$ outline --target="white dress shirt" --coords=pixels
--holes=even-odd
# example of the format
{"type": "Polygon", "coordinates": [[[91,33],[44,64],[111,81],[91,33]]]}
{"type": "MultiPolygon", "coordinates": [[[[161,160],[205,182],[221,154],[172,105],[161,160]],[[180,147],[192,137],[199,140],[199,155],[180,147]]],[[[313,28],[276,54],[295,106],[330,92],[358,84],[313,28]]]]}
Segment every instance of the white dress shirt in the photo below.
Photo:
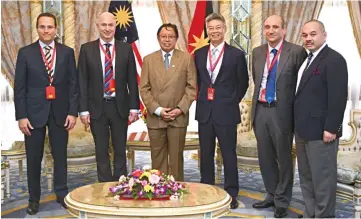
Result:
{"type": "MultiPolygon", "coordinates": [[[[263,88],[264,89],[266,89],[267,82],[267,78],[269,73],[268,70],[267,61],[266,61],[262,78],[261,83],[259,94],[258,100],[261,100],[261,96],[263,88]]],[[[279,51],[281,46],[283,42],[283,40],[281,40],[275,48],[271,47],[268,43],[268,52],[270,52],[269,57],[268,55],[269,61],[269,63],[271,63],[275,55],[271,52],[273,49],[277,49],[275,50],[279,51]]],[[[279,64],[279,62],[280,56],[283,54],[280,54],[277,60],[279,64]]],[[[275,94],[275,101],[276,99],[276,92],[275,94]]]]}
{"type": "MultiPolygon", "coordinates": [[[[307,64],[308,58],[306,58],[304,62],[301,66],[298,72],[298,76],[296,90],[296,94],[303,74],[306,66],[307,64]]],[[[313,61],[317,56],[322,49],[327,45],[326,41],[318,50],[313,53],[313,56],[309,64],[309,67],[313,61]]],[[[308,50],[306,50],[309,55],[310,53],[310,51],[308,50]]]]}
{"type": "MultiPolygon", "coordinates": [[[[52,49],[50,51],[51,56],[54,61],[53,66],[53,75],[55,75],[55,71],[56,61],[56,53],[54,54],[54,49],[55,44],[54,39],[49,45],[52,49]],[[54,59],[53,57],[55,55],[54,59]]],[[[39,41],[40,46],[42,49],[45,56],[46,52],[46,49],[44,47],[48,45],[44,43],[40,40],[39,41]]],[[[44,64],[45,66],[45,63],[44,64]]]]}
{"type": "MultiPolygon", "coordinates": [[[[212,60],[212,62],[215,62],[218,58],[219,54],[220,55],[223,48],[225,44],[224,40],[223,42],[216,47],[214,47],[212,43],[210,43],[210,52],[207,57],[207,69],[210,77],[212,80],[212,75],[210,61],[210,57],[208,56],[212,55],[212,50],[215,48],[217,49],[215,55],[215,56],[212,60]]],[[[222,64],[223,57],[224,53],[222,53],[222,55],[219,60],[215,68],[214,67],[213,78],[213,83],[215,82],[222,64]]]]}
{"type": "MultiPolygon", "coordinates": [[[[160,116],[161,112],[163,108],[164,107],[158,107],[155,111],[154,113],[159,116],[160,116]]],[[[170,56],[168,56],[169,62],[169,68],[171,65],[171,57],[173,56],[174,48],[173,50],[169,52],[170,56]]],[[[165,58],[165,54],[168,52],[166,52],[162,50],[161,49],[163,61],[164,64],[165,58]]]]}

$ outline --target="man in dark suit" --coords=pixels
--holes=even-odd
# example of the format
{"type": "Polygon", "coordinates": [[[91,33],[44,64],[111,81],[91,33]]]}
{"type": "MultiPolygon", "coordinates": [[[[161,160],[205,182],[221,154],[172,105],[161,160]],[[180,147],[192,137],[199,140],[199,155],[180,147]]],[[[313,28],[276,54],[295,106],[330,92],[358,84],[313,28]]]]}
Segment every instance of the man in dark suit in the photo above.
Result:
{"type": "Polygon", "coordinates": [[[335,217],[336,191],[337,177],[337,155],[339,139],[342,135],[342,123],[347,100],[348,77],[347,64],[342,55],[327,46],[326,39],[327,35],[323,23],[317,20],[311,20],[304,25],[302,31],[302,36],[305,46],[308,51],[308,57],[304,62],[299,71],[294,110],[295,116],[295,130],[296,150],[301,188],[306,207],[304,213],[304,217],[328,218],[335,217]]]}
{"type": "Polygon", "coordinates": [[[284,40],[285,31],[285,23],[282,17],[274,15],[267,18],[264,22],[264,34],[268,43],[260,46],[254,49],[252,55],[252,73],[255,87],[253,96],[252,109],[252,123],[257,141],[258,156],[260,168],[263,180],[267,193],[265,200],[253,204],[253,208],[267,208],[271,206],[276,206],[274,216],[277,218],[283,217],[287,215],[287,209],[290,203],[292,195],[293,180],[292,157],[293,123],[293,104],[297,79],[297,73],[307,55],[303,47],[290,43],[284,40]]]}
{"type": "Polygon", "coordinates": [[[97,23],[100,39],[81,45],[79,60],[78,71],[80,90],[80,115],[82,123],[86,125],[90,125],[92,134],[95,142],[98,179],[98,182],[117,181],[121,175],[127,175],[126,162],[126,146],[128,122],[133,122],[138,119],[139,99],[136,66],[132,48],[129,44],[118,41],[114,39],[116,24],[114,15],[108,12],[104,12],[99,17],[97,23]],[[114,156],[114,168],[112,174],[110,163],[108,150],[109,146],[109,138],[111,134],[114,156]]]}
{"type": "Polygon", "coordinates": [[[226,190],[232,198],[231,206],[232,210],[238,207],[237,197],[239,189],[236,151],[237,125],[240,121],[240,111],[239,104],[246,92],[249,82],[247,65],[244,52],[225,43],[224,38],[226,30],[225,20],[222,16],[216,13],[212,13],[206,19],[207,33],[210,39],[210,45],[196,50],[195,55],[195,60],[197,72],[198,92],[198,97],[196,107],[196,120],[198,120],[200,145],[201,183],[215,184],[214,154],[215,156],[215,139],[218,139],[223,159],[225,180],[224,186],[226,190]]]}
{"type": "Polygon", "coordinates": [[[36,214],[38,210],[41,191],[40,184],[41,163],[43,155],[46,127],[48,127],[48,131],[52,155],[54,160],[54,187],[58,202],[65,208],[64,197],[68,194],[67,181],[67,153],[68,131],[72,129],[76,122],[78,103],[78,94],[75,59],[73,49],[54,41],[57,30],[57,25],[55,15],[48,13],[43,13],[38,16],[36,25],[39,37],[38,41],[20,49],[18,53],[15,74],[15,83],[14,90],[16,118],[19,124],[19,128],[25,136],[25,144],[27,159],[27,171],[29,195],[29,204],[26,212],[31,215],[36,214]]]}

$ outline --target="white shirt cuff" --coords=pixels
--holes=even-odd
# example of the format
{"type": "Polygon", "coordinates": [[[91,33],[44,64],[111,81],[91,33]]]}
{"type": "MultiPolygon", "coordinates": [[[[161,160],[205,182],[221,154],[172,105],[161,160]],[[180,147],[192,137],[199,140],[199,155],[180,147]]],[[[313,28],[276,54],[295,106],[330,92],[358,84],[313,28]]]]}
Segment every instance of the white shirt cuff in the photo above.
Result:
{"type": "Polygon", "coordinates": [[[133,113],[139,113],[139,110],[135,109],[130,109],[130,112],[133,113]]]}
{"type": "Polygon", "coordinates": [[[83,111],[85,112],[80,112],[79,115],[81,116],[85,116],[90,114],[89,111],[83,111]]]}
{"type": "Polygon", "coordinates": [[[158,107],[155,111],[154,113],[159,116],[161,116],[161,112],[163,108],[162,107],[158,107]]]}

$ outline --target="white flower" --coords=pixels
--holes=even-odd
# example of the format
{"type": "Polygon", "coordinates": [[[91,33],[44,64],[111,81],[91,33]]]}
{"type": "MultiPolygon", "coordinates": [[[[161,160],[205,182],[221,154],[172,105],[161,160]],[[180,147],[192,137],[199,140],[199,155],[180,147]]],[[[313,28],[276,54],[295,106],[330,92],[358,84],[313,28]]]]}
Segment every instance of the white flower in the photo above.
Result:
{"type": "Polygon", "coordinates": [[[151,170],[151,166],[150,165],[146,165],[144,166],[143,167],[143,171],[150,170],[151,170]]]}
{"type": "Polygon", "coordinates": [[[175,180],[173,176],[171,174],[170,179],[170,181],[173,182],[175,182],[175,180]]]}
{"type": "Polygon", "coordinates": [[[154,184],[158,184],[160,180],[160,177],[154,174],[152,174],[149,178],[149,182],[154,185],[154,184]]]}
{"type": "Polygon", "coordinates": [[[134,183],[134,178],[131,178],[129,181],[129,185],[130,189],[133,187],[134,183]]]}
{"type": "Polygon", "coordinates": [[[170,195],[170,200],[178,200],[178,196],[176,195],[172,195],[171,197],[170,195]]]}
{"type": "Polygon", "coordinates": [[[120,196],[118,195],[116,195],[112,198],[115,200],[120,200],[120,196]]]}
{"type": "Polygon", "coordinates": [[[120,175],[119,182],[125,182],[126,180],[126,178],[123,174],[121,177],[120,175]]]}

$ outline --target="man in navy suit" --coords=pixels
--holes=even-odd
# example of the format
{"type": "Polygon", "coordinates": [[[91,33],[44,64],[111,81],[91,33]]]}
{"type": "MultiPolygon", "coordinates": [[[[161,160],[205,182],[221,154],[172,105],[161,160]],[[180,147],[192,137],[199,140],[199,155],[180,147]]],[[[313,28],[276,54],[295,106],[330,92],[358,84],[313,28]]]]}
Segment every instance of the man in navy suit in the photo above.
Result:
{"type": "Polygon", "coordinates": [[[68,194],[67,181],[67,153],[68,131],[72,129],[75,125],[78,112],[78,94],[75,59],[73,49],[54,41],[55,35],[57,31],[57,25],[55,16],[50,13],[43,13],[38,16],[36,25],[39,37],[38,41],[20,49],[18,53],[15,74],[15,84],[14,91],[16,118],[19,124],[19,128],[25,136],[25,146],[27,158],[27,169],[29,196],[29,205],[26,212],[31,215],[36,214],[38,210],[41,190],[40,183],[41,163],[43,155],[46,127],[48,127],[48,131],[52,155],[54,162],[54,187],[58,202],[65,208],[64,197],[68,194]]]}
{"type": "Polygon", "coordinates": [[[216,13],[212,13],[206,19],[206,23],[207,33],[210,39],[210,45],[204,47],[199,49],[195,52],[195,62],[197,71],[198,95],[196,110],[196,119],[199,124],[200,158],[201,168],[201,183],[214,184],[215,180],[214,158],[215,152],[215,139],[218,139],[224,163],[225,189],[232,198],[231,206],[232,210],[238,207],[238,203],[236,199],[239,190],[237,160],[236,154],[237,124],[240,123],[240,110],[239,105],[247,90],[249,84],[248,71],[244,52],[227,44],[224,40],[226,29],[225,20],[223,16],[216,13]]]}
{"type": "Polygon", "coordinates": [[[304,25],[302,31],[302,36],[305,46],[308,51],[308,57],[304,62],[299,70],[294,109],[295,123],[295,131],[296,151],[298,163],[300,185],[305,203],[304,217],[328,218],[335,217],[336,192],[337,176],[337,155],[339,139],[342,135],[342,123],[347,100],[348,74],[346,61],[342,55],[327,46],[326,39],[327,35],[323,23],[317,20],[311,20],[304,25]]]}

